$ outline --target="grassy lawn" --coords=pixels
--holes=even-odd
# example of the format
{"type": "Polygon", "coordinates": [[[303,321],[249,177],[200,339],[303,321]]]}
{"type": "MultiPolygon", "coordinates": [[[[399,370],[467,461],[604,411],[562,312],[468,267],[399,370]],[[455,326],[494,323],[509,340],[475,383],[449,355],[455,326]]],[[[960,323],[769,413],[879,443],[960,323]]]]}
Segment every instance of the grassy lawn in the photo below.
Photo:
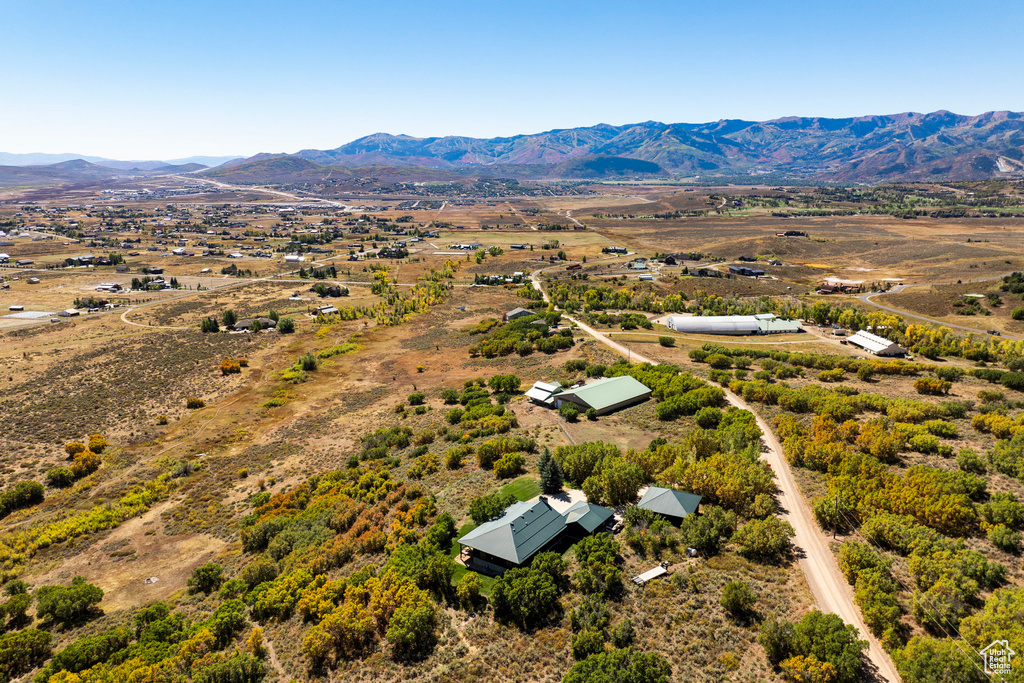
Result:
{"type": "Polygon", "coordinates": [[[471,571],[462,565],[456,563],[452,578],[452,585],[457,586],[464,576],[469,573],[476,573],[481,582],[481,595],[489,598],[493,585],[495,581],[495,577],[491,577],[471,571]]]}
{"type": "MultiPolygon", "coordinates": [[[[468,521],[459,528],[452,543],[449,555],[455,559],[459,554],[461,548],[457,540],[474,529],[477,525],[472,521],[468,521]]],[[[495,578],[486,576],[478,573],[477,574],[481,581],[481,594],[489,598],[495,578]]],[[[451,584],[453,586],[457,586],[462,579],[467,573],[472,573],[466,567],[460,564],[455,564],[451,584]]]]}
{"type": "Polygon", "coordinates": [[[520,501],[525,501],[537,496],[541,493],[541,489],[539,481],[529,476],[522,476],[505,485],[500,489],[500,493],[511,493],[520,501]]]}

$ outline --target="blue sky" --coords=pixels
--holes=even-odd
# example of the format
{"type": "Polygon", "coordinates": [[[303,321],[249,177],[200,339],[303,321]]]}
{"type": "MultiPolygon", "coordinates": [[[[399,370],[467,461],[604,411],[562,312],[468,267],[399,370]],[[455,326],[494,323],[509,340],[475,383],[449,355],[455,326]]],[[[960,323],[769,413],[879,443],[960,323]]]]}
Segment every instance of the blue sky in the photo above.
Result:
{"type": "Polygon", "coordinates": [[[422,136],[456,134],[485,137],[605,123],[620,124],[646,120],[699,122],[724,118],[764,119],[790,115],[844,116],[944,109],[971,115],[994,109],[1024,110],[1024,70],[1019,52],[1024,3],[992,1],[977,6],[949,1],[712,2],[544,2],[418,1],[307,2],[223,1],[5,0],[0,3],[0,152],[69,152],[126,159],[296,151],[303,148],[331,148],[375,131],[422,136]]]}

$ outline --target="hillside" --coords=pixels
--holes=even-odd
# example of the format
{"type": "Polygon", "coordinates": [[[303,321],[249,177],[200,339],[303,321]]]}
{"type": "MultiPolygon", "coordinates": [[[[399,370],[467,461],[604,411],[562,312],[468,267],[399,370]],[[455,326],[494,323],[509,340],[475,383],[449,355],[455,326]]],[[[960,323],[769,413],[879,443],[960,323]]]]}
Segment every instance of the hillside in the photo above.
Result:
{"type": "MultiPolygon", "coordinates": [[[[727,120],[697,124],[647,122],[622,126],[601,125],[510,137],[481,139],[457,136],[423,138],[377,133],[329,150],[303,150],[292,156],[321,164],[354,167],[369,164],[414,165],[453,169],[500,165],[547,165],[556,176],[559,164],[587,156],[619,157],[651,162],[674,174],[780,174],[824,180],[857,181],[960,179],[967,180],[1024,176],[1024,116],[1015,112],[993,112],[971,117],[941,111],[928,114],[909,113],[839,119],[791,117],[762,122],[727,120]]],[[[588,169],[587,177],[601,177],[608,169],[607,165],[588,169]]]]}
{"type": "Polygon", "coordinates": [[[43,166],[0,166],[0,187],[25,186],[56,185],[108,178],[120,175],[118,171],[91,163],[83,160],[79,159],[43,166]]]}

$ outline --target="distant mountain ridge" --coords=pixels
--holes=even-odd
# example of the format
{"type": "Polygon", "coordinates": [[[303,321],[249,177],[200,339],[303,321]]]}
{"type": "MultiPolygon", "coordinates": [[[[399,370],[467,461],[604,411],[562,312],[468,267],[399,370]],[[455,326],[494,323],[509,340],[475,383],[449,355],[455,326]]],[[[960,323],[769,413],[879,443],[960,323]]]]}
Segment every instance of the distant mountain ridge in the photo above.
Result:
{"type": "Polygon", "coordinates": [[[653,121],[617,126],[605,124],[496,138],[453,136],[421,138],[379,132],[328,150],[305,149],[293,154],[262,153],[242,160],[228,157],[193,157],[171,161],[119,161],[90,157],[81,161],[83,167],[61,166],[82,158],[72,155],[0,155],[0,185],[70,182],[127,174],[160,174],[196,171],[196,163],[214,167],[200,173],[238,183],[313,182],[372,177],[384,181],[449,181],[467,177],[494,176],[533,179],[623,179],[653,177],[699,177],[705,181],[765,178],[768,183],[783,179],[836,182],[953,181],[1024,177],[1024,113],[997,110],[972,117],[939,110],[930,114],[906,113],[845,118],[788,117],[761,122],[731,119],[705,123],[662,123],[653,121]],[[45,165],[28,163],[60,158],[60,163],[45,165]]]}
{"type": "MultiPolygon", "coordinates": [[[[777,174],[821,180],[852,181],[981,179],[1024,176],[1024,114],[1003,110],[970,117],[939,110],[930,114],[908,113],[835,119],[816,117],[789,117],[761,122],[728,119],[700,124],[647,122],[618,126],[603,124],[590,127],[553,130],[537,134],[492,138],[452,136],[423,138],[377,133],[328,150],[304,149],[290,156],[330,166],[409,165],[456,170],[494,166],[549,166],[552,172],[561,164],[586,157],[632,159],[658,165],[636,172],[681,175],[742,175],[777,174]]],[[[599,178],[605,171],[593,170],[592,175],[599,178]]]]}
{"type": "Polygon", "coordinates": [[[141,175],[151,177],[194,172],[208,167],[195,163],[170,165],[157,162],[145,170],[134,167],[122,170],[76,158],[58,163],[44,165],[0,166],[0,187],[15,187],[19,186],[32,187],[63,185],[94,181],[101,181],[120,177],[141,175]]]}
{"type": "Polygon", "coordinates": [[[98,165],[121,170],[151,170],[167,166],[182,166],[190,164],[199,164],[206,167],[214,167],[240,158],[236,156],[194,156],[185,158],[164,160],[143,160],[127,161],[69,153],[52,154],[46,153],[27,153],[21,154],[0,152],[0,166],[37,166],[50,165],[75,160],[81,160],[98,165]]]}

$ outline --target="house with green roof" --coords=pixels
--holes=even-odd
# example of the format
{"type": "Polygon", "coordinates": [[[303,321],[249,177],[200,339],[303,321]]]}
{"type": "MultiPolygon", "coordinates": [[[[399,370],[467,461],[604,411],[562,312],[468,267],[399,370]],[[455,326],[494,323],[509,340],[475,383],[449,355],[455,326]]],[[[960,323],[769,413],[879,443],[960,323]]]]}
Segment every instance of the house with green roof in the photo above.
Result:
{"type": "Polygon", "coordinates": [[[523,565],[538,553],[550,548],[562,539],[577,540],[604,527],[614,514],[611,510],[582,501],[575,504],[563,513],[557,512],[543,496],[534,501],[517,502],[507,508],[501,516],[477,527],[458,540],[459,544],[470,551],[466,559],[467,567],[479,568],[490,573],[499,573],[509,568],[523,565]]]}
{"type": "Polygon", "coordinates": [[[652,486],[646,491],[641,499],[637,504],[638,508],[650,510],[666,518],[670,521],[677,523],[687,516],[697,513],[702,497],[696,494],[659,487],[652,486]]]}
{"type": "Polygon", "coordinates": [[[577,387],[564,390],[553,395],[558,408],[567,401],[576,404],[583,413],[592,408],[600,416],[648,400],[651,396],[651,390],[633,377],[625,375],[617,377],[605,378],[577,387]]]}

